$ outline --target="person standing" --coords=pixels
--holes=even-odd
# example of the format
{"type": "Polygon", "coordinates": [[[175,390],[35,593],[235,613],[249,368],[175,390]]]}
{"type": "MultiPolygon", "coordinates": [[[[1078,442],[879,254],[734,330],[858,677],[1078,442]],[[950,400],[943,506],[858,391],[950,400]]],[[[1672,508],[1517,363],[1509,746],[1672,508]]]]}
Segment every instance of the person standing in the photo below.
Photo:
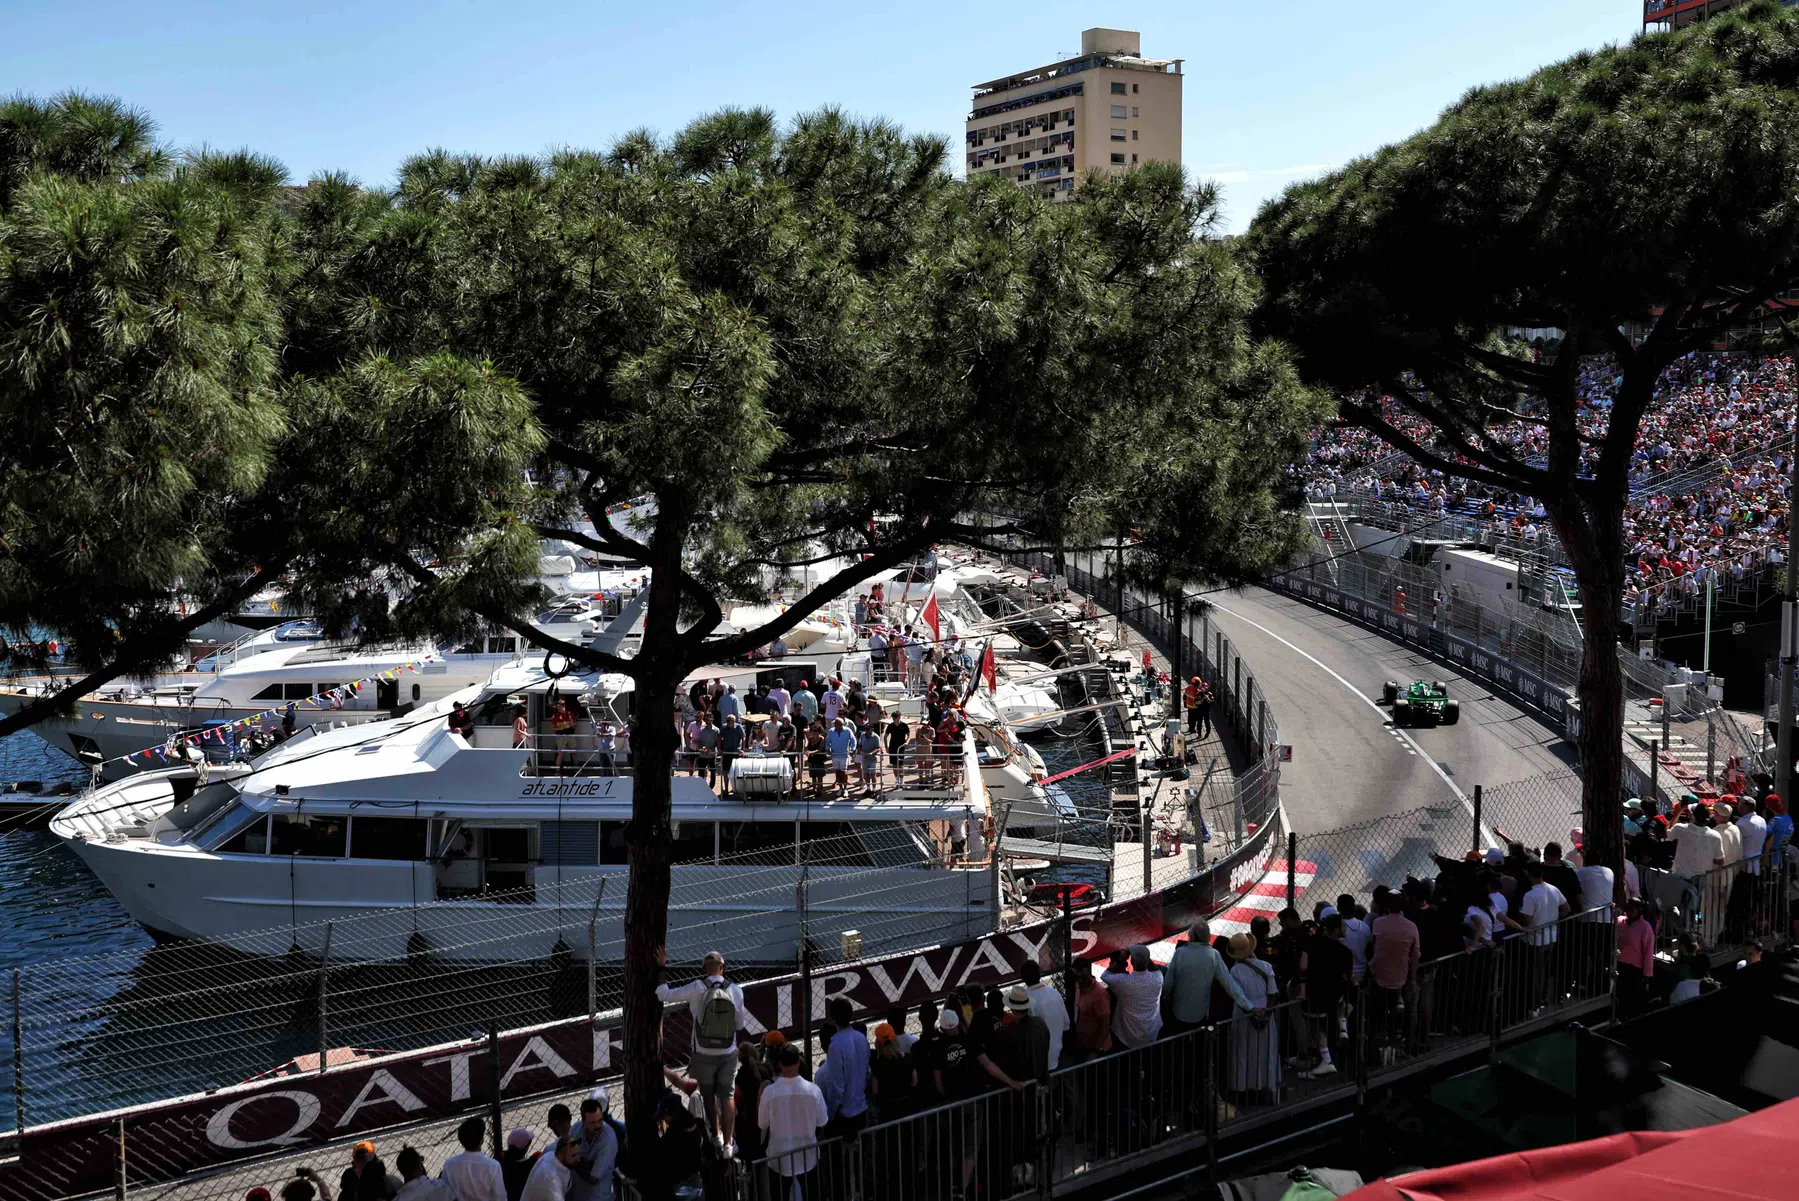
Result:
{"type": "Polygon", "coordinates": [[[797,725],[804,729],[809,729],[818,715],[818,703],[817,694],[813,691],[809,680],[802,680],[798,690],[794,692],[792,700],[797,725]]]}
{"type": "Polygon", "coordinates": [[[1153,964],[1147,947],[1138,943],[1125,951],[1115,952],[1100,981],[1111,990],[1114,1003],[1111,1030],[1114,1041],[1129,1049],[1148,1047],[1158,1039],[1162,1025],[1160,1005],[1164,981],[1163,969],[1153,964]]]}
{"type": "Polygon", "coordinates": [[[831,1000],[827,1008],[829,1019],[836,1030],[827,1044],[825,1062],[816,1074],[815,1081],[826,1095],[828,1120],[824,1138],[854,1138],[866,1123],[870,1050],[866,1034],[852,1026],[853,1010],[848,998],[836,997],[831,1000]]]}
{"type": "Polygon", "coordinates": [[[721,795],[727,797],[732,795],[731,769],[743,750],[744,740],[744,730],[735,714],[725,716],[723,727],[718,732],[719,760],[718,778],[721,795]]]}
{"type": "Polygon", "coordinates": [[[574,749],[573,733],[575,725],[575,716],[565,698],[558,696],[550,714],[551,741],[556,750],[555,769],[558,775],[563,774],[565,753],[574,749]]]}
{"type": "Polygon", "coordinates": [[[396,1167],[403,1181],[395,1196],[395,1201],[446,1201],[451,1192],[441,1180],[431,1178],[427,1173],[422,1154],[417,1149],[408,1145],[403,1147],[396,1157],[396,1167]]]}
{"type": "Polygon", "coordinates": [[[338,1201],[392,1201],[402,1181],[388,1172],[373,1142],[364,1140],[353,1144],[351,1165],[341,1174],[338,1201]]]}
{"type": "Polygon", "coordinates": [[[1027,960],[1020,966],[1020,977],[1029,994],[1031,1013],[1043,1021],[1049,1034],[1048,1065],[1050,1071],[1056,1071],[1061,1065],[1064,1039],[1071,1025],[1065,1001],[1059,991],[1043,980],[1041,968],[1035,960],[1027,960]]]}
{"type": "Polygon", "coordinates": [[[618,1136],[607,1119],[608,1102],[602,1089],[598,1096],[591,1096],[581,1103],[581,1128],[576,1132],[581,1144],[577,1162],[571,1166],[571,1178],[568,1185],[567,1201],[611,1201],[613,1194],[613,1178],[618,1162],[620,1148],[618,1136]]]}
{"type": "Polygon", "coordinates": [[[1239,1010],[1255,1009],[1211,941],[1209,923],[1202,918],[1190,926],[1188,939],[1177,946],[1163,975],[1162,991],[1167,997],[1167,1033],[1178,1033],[1198,1028],[1212,1018],[1214,987],[1221,988],[1239,1010]]]}
{"type": "MultiPolygon", "coordinates": [[[[824,739],[824,748],[829,758],[831,768],[836,778],[836,787],[840,797],[848,794],[848,767],[851,754],[855,747],[855,737],[845,728],[841,717],[831,717],[830,728],[824,739]]],[[[836,693],[833,687],[833,692],[827,693],[827,699],[836,693]]]]}
{"type": "Polygon", "coordinates": [[[1544,1005],[1559,982],[1553,979],[1552,962],[1559,939],[1558,921],[1570,915],[1571,907],[1566,898],[1556,886],[1547,882],[1544,867],[1540,861],[1532,860],[1526,866],[1525,871],[1529,886],[1519,905],[1519,921],[1525,929],[1526,947],[1531,966],[1529,1008],[1533,1012],[1544,1005]]]}
{"type": "Polygon", "coordinates": [[[1182,690],[1182,703],[1186,712],[1186,732],[1188,736],[1196,738],[1200,737],[1201,714],[1199,705],[1201,676],[1196,675],[1191,677],[1182,690]]]}
{"type": "Polygon", "coordinates": [[[911,731],[900,712],[896,710],[887,724],[884,737],[888,763],[894,773],[896,786],[901,783],[911,731]]]}
{"type": "MultiPolygon", "coordinates": [[[[702,957],[700,978],[675,988],[662,981],[656,985],[656,998],[664,1003],[685,1002],[691,1013],[694,1043],[687,1073],[695,1080],[718,1144],[729,1152],[732,1144],[735,1076],[738,1063],[736,1033],[749,1027],[741,986],[725,981],[725,957],[715,950],[702,957]]],[[[659,971],[666,971],[666,950],[658,946],[655,955],[659,971]]]]}
{"type": "Polygon", "coordinates": [[[897,1028],[890,1019],[878,1025],[874,1032],[874,1050],[870,1061],[871,1095],[878,1110],[877,1120],[884,1123],[907,1117],[914,1111],[919,1085],[918,1067],[909,1047],[901,1044],[903,1023],[897,1028]]]}
{"type": "Polygon", "coordinates": [[[1745,797],[1739,800],[1737,808],[1739,816],[1735,820],[1740,846],[1738,869],[1727,910],[1728,932],[1734,941],[1741,941],[1764,917],[1764,892],[1762,888],[1764,851],[1767,841],[1767,821],[1757,812],[1754,799],[1745,797]]]}
{"type": "Polygon", "coordinates": [[[501,1164],[482,1151],[486,1133],[486,1123],[481,1117],[471,1117],[462,1121],[457,1130],[457,1139],[464,1150],[446,1160],[440,1174],[454,1201],[507,1201],[507,1191],[501,1164]]]}
{"type": "Polygon", "coordinates": [[[778,713],[781,717],[787,717],[791,715],[793,696],[782,680],[778,679],[768,691],[768,698],[775,706],[778,713]]]}
{"type": "Polygon", "coordinates": [[[1655,956],[1653,925],[1644,917],[1644,905],[1640,899],[1632,898],[1626,902],[1624,915],[1616,921],[1617,959],[1618,1018],[1627,1020],[1645,1011],[1648,1006],[1649,986],[1653,976],[1655,956]]]}
{"type": "Polygon", "coordinates": [[[583,1148],[582,1138],[572,1133],[560,1138],[549,1151],[539,1157],[527,1178],[520,1201],[566,1201],[575,1165],[579,1163],[583,1148]]]}
{"type": "Polygon", "coordinates": [[[881,771],[879,762],[882,745],[880,736],[872,725],[865,725],[857,738],[857,766],[864,791],[877,791],[881,783],[881,771]]]}
{"type": "Polygon", "coordinates": [[[766,1195],[785,1201],[795,1197],[812,1201],[814,1177],[818,1161],[817,1143],[829,1118],[823,1093],[817,1085],[799,1076],[800,1054],[790,1043],[776,1048],[776,1064],[780,1074],[763,1088],[759,1103],[759,1124],[766,1137],[765,1169],[774,1175],[766,1195]]]}
{"type": "Polygon", "coordinates": [[[1388,1045],[1397,1047],[1404,1043],[1406,1034],[1407,997],[1416,992],[1421,954],[1421,936],[1416,924],[1403,913],[1403,894],[1389,893],[1384,899],[1381,914],[1370,924],[1373,937],[1369,958],[1369,972],[1375,984],[1374,1016],[1380,1038],[1388,1045]]]}
{"type": "Polygon", "coordinates": [[[1342,1001],[1354,988],[1352,958],[1343,943],[1345,924],[1340,913],[1333,912],[1322,920],[1321,929],[1307,941],[1300,960],[1300,995],[1318,1059],[1314,1066],[1299,1073],[1301,1079],[1312,1080],[1335,1073],[1337,1069],[1332,1060],[1331,1044],[1339,1035],[1342,1001]]]}
{"type": "Polygon", "coordinates": [[[721,721],[734,717],[741,719],[743,712],[742,702],[738,696],[734,685],[727,685],[724,692],[717,698],[717,712],[721,721]]]}
{"type": "Polygon", "coordinates": [[[1267,1010],[1279,993],[1273,967],[1258,956],[1254,937],[1245,933],[1232,935],[1228,944],[1232,964],[1227,977],[1236,987],[1236,994],[1248,999],[1229,1023],[1232,1031],[1228,1063],[1231,1090],[1241,1095],[1260,1094],[1277,1095],[1280,1087],[1280,1049],[1278,1032],[1267,1019],[1267,1010]]]}
{"type": "Polygon", "coordinates": [[[516,1127],[508,1136],[500,1165],[508,1201],[519,1201],[534,1164],[534,1157],[529,1154],[534,1139],[530,1130],[516,1127]]]}

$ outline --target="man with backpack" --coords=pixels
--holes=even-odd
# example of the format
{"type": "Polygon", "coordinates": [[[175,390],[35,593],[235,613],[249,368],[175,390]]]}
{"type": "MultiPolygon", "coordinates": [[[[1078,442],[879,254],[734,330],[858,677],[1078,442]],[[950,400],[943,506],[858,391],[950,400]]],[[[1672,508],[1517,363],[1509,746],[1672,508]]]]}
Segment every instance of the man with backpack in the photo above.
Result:
{"type": "MultiPolygon", "coordinates": [[[[725,960],[720,952],[709,952],[701,961],[702,978],[673,989],[665,981],[657,984],[656,995],[661,1002],[686,1002],[692,1018],[694,1045],[687,1073],[695,1080],[720,1146],[730,1155],[734,1125],[734,1086],[738,1064],[737,1031],[747,1029],[748,1019],[740,986],[724,980],[725,960]]],[[[658,947],[656,955],[659,968],[666,970],[666,951],[658,947]]]]}

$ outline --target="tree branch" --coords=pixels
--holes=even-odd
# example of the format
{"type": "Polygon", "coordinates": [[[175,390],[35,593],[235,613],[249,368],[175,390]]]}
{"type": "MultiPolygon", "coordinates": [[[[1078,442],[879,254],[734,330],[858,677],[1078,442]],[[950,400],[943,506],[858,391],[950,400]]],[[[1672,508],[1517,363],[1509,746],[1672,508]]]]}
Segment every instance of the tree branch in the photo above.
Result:
{"type": "MultiPolygon", "coordinates": [[[[508,612],[481,606],[473,611],[496,626],[513,630],[547,651],[555,651],[575,662],[605,671],[631,674],[632,660],[586,646],[568,642],[549,634],[530,622],[508,612]]],[[[442,582],[436,575],[410,555],[399,555],[396,560],[413,580],[428,588],[438,588],[442,582]]]]}
{"type": "Polygon", "coordinates": [[[931,545],[938,535],[934,529],[918,528],[912,535],[897,542],[871,551],[868,558],[854,562],[815,587],[774,619],[757,628],[721,639],[697,642],[697,648],[704,651],[710,661],[720,661],[738,657],[767,644],[776,637],[791,630],[822,605],[852,588],[859,582],[898,565],[931,545]]]}
{"type": "Polygon", "coordinates": [[[170,640],[183,639],[195,629],[230,612],[243,599],[253,595],[282,572],[288,564],[284,562],[257,570],[237,587],[215,601],[152,633],[128,638],[116,649],[109,666],[92,672],[56,693],[29,702],[17,712],[0,720],[0,738],[25,729],[62,711],[73,701],[78,700],[117,678],[130,674],[146,656],[159,652],[170,640]]]}

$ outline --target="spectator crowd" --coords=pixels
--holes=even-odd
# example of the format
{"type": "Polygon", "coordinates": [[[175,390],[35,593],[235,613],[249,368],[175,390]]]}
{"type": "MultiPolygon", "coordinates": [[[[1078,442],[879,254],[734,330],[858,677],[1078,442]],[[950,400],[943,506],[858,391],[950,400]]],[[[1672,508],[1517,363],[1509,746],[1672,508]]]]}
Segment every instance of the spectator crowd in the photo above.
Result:
{"type": "MultiPolygon", "coordinates": [[[[610,1201],[624,1185],[633,1197],[719,1196],[732,1189],[768,1201],[832,1197],[1002,1195],[1034,1184],[1042,1141],[1068,1135],[1104,1156],[1210,1120],[1229,1120],[1244,1106],[1274,1106],[1300,1082],[1331,1081],[1359,1054],[1384,1065],[1427,1050],[1437,1038],[1532,1020],[1569,1002],[1612,997],[1621,1018],[1702,995],[1759,962],[1763,939],[1787,935],[1794,824],[1780,796],[1748,783],[1711,803],[1690,794],[1665,809],[1649,799],[1625,803],[1625,879],[1552,841],[1533,851],[1495,829],[1503,845],[1459,859],[1436,857],[1436,875],[1315,902],[1308,918],[1293,906],[1225,938],[1196,921],[1162,964],[1142,944],[1117,951],[1104,964],[1078,963],[1068,996],[1031,961],[1009,987],[963,986],[915,1008],[860,1015],[836,996],[803,1048],[775,1030],[758,1036],[722,952],[705,956],[696,979],[655,989],[663,1003],[687,1006],[692,1043],[665,1072],[651,1146],[635,1148],[598,1087],[578,1107],[551,1106],[544,1133],[514,1128],[497,1159],[484,1150],[490,1131],[482,1118],[467,1118],[435,1176],[420,1150],[403,1146],[389,1168],[372,1142],[358,1142],[336,1182],[303,1168],[279,1190],[280,1201],[610,1201]],[[874,1124],[884,1128],[856,1159],[846,1149],[874,1124]],[[1052,1080],[1052,1072],[1084,1063],[1090,1070],[1052,1080]]],[[[274,1201],[267,1189],[254,1189],[245,1201],[274,1201]]]]}
{"type": "MultiPolygon", "coordinates": [[[[1707,584],[1743,580],[1784,561],[1790,446],[1799,385],[1790,356],[1723,352],[1686,355],[1664,373],[1642,422],[1630,469],[1632,495],[1625,519],[1629,577],[1627,603],[1651,608],[1671,598],[1699,595],[1707,584]]],[[[1300,471],[1308,495],[1319,498],[1357,494],[1393,501],[1424,515],[1463,516],[1478,520],[1487,531],[1529,544],[1548,535],[1543,508],[1538,500],[1444,475],[1397,456],[1393,447],[1365,429],[1329,427],[1319,432],[1300,471]]],[[[1603,436],[1618,382],[1616,363],[1607,355],[1583,362],[1578,383],[1580,432],[1592,440],[1603,436]]],[[[1547,430],[1536,422],[1518,421],[1491,430],[1489,437],[1525,462],[1542,461],[1547,451],[1547,430]]],[[[1379,397],[1380,412],[1397,428],[1427,447],[1436,443],[1429,426],[1390,397],[1379,397]]]]}

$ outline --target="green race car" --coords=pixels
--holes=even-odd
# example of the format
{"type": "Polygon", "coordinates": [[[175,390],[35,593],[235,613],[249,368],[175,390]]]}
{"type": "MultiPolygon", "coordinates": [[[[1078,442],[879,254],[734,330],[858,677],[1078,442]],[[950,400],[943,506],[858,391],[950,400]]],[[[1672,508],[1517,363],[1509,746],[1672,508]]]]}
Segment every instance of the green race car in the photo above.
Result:
{"type": "Polygon", "coordinates": [[[1459,720],[1459,703],[1447,696],[1447,686],[1441,681],[1416,681],[1404,687],[1394,680],[1383,682],[1381,703],[1392,707],[1392,722],[1395,727],[1433,727],[1439,725],[1455,725],[1459,720]]]}

